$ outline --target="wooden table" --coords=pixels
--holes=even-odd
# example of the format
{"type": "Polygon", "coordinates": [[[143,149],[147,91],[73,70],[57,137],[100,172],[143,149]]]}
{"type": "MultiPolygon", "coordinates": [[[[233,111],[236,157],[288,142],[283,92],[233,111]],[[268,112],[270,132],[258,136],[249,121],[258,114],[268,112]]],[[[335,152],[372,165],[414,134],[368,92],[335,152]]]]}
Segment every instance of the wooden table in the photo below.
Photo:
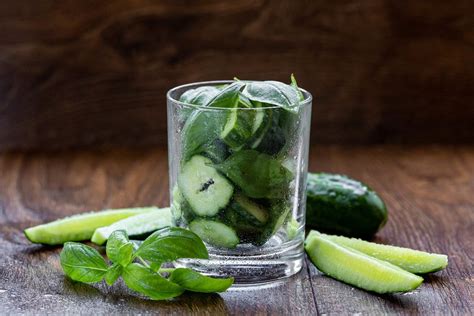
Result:
{"type": "Polygon", "coordinates": [[[38,153],[9,153],[0,155],[0,314],[30,313],[75,314],[149,313],[218,315],[223,314],[249,315],[253,314],[292,315],[319,314],[410,314],[414,313],[435,314],[474,314],[473,280],[474,184],[474,147],[350,147],[314,147],[311,154],[311,170],[344,173],[367,182],[380,193],[388,205],[390,212],[388,224],[377,236],[375,241],[449,254],[450,263],[447,270],[426,276],[424,284],[413,293],[390,295],[377,295],[365,292],[323,276],[307,261],[301,273],[281,283],[260,288],[229,291],[220,295],[205,295],[187,294],[172,302],[158,302],[142,299],[129,292],[121,282],[109,288],[103,284],[91,286],[72,282],[63,276],[58,259],[59,248],[50,248],[30,244],[21,233],[24,228],[65,216],[94,209],[147,205],[166,206],[168,201],[167,162],[166,149],[81,151],[38,153]]]}

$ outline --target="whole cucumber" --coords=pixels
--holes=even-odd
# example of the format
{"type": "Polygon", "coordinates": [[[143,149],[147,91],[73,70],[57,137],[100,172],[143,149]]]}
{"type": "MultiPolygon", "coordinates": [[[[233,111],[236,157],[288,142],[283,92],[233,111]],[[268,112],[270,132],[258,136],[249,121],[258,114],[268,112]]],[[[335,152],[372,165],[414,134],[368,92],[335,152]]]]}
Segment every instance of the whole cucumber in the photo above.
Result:
{"type": "Polygon", "coordinates": [[[368,238],[372,236],[384,226],[387,220],[387,209],[383,201],[377,194],[377,193],[361,182],[351,179],[346,176],[342,175],[323,173],[308,173],[307,188],[306,227],[331,234],[338,234],[353,237],[368,238]]]}

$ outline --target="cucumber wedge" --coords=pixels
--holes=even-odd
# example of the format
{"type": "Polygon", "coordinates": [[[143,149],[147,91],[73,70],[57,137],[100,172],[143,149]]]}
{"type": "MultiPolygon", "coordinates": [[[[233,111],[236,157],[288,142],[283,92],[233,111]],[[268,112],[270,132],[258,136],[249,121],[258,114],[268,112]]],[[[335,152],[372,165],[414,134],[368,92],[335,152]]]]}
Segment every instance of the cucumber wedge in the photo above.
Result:
{"type": "Polygon", "coordinates": [[[31,242],[52,245],[57,245],[62,244],[68,241],[76,241],[89,240],[97,228],[110,225],[113,223],[128,217],[148,212],[156,208],[153,207],[144,207],[142,208],[131,208],[108,210],[97,212],[84,213],[61,219],[48,223],[25,229],[24,234],[31,242]]]}
{"type": "Polygon", "coordinates": [[[91,239],[92,242],[100,245],[104,244],[112,233],[117,230],[125,230],[129,237],[138,236],[144,236],[164,227],[169,226],[174,226],[174,219],[170,208],[161,208],[154,207],[152,211],[126,218],[107,226],[96,229],[91,239]]]}
{"type": "Polygon", "coordinates": [[[369,256],[358,251],[337,244],[316,233],[311,235],[306,239],[305,248],[311,260],[319,270],[336,279],[363,289],[379,293],[384,293],[405,292],[414,290],[422,283],[423,279],[418,276],[389,263],[369,256]]]}
{"type": "MultiPolygon", "coordinates": [[[[343,246],[351,248],[381,260],[389,262],[411,273],[420,274],[428,273],[438,271],[444,269],[448,264],[448,259],[447,255],[429,253],[411,249],[387,245],[383,245],[365,241],[360,239],[329,235],[322,234],[323,237],[343,246]]],[[[310,235],[315,233],[311,232],[310,235]]]]}
{"type": "Polygon", "coordinates": [[[189,227],[191,231],[198,235],[202,240],[211,245],[216,247],[225,248],[235,248],[240,241],[235,231],[230,227],[222,223],[215,221],[201,219],[197,219],[190,223],[189,227]]]}
{"type": "Polygon", "coordinates": [[[203,156],[195,155],[182,168],[181,173],[178,177],[178,185],[183,195],[195,214],[201,216],[213,216],[217,214],[219,210],[227,206],[233,194],[234,189],[230,182],[215,169],[211,165],[213,164],[211,160],[203,156]]]}

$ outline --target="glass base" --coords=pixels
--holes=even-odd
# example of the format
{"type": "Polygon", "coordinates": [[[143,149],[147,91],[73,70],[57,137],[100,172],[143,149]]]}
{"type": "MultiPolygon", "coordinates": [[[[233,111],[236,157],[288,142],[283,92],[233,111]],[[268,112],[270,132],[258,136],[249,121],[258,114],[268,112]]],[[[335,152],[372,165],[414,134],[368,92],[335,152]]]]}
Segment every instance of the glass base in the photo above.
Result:
{"type": "Polygon", "coordinates": [[[192,268],[192,269],[209,276],[220,277],[234,277],[234,286],[246,286],[259,285],[276,281],[293,275],[299,272],[302,268],[304,257],[303,238],[296,238],[283,244],[279,235],[272,237],[263,247],[257,247],[247,244],[239,245],[235,250],[223,249],[208,247],[210,260],[188,259],[178,259],[175,263],[176,267],[192,268]]]}

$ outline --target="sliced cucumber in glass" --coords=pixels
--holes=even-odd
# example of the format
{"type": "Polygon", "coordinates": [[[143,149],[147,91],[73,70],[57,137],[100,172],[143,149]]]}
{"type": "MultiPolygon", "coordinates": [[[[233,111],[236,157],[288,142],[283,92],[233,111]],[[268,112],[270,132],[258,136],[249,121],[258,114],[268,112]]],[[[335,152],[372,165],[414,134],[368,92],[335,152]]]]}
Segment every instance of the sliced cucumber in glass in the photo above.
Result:
{"type": "Polygon", "coordinates": [[[219,210],[227,206],[233,194],[234,189],[231,183],[214,168],[212,166],[212,161],[205,157],[197,155],[191,158],[182,168],[181,172],[178,177],[178,185],[183,195],[195,214],[199,216],[213,216],[217,214],[219,210]]]}
{"type": "Polygon", "coordinates": [[[240,241],[234,229],[220,222],[211,220],[201,219],[197,219],[189,224],[189,229],[199,236],[202,240],[211,245],[216,247],[225,248],[234,248],[238,245],[240,241]]]}
{"type": "Polygon", "coordinates": [[[247,141],[252,135],[253,124],[255,118],[255,114],[253,110],[235,109],[230,110],[225,126],[223,130],[220,135],[220,137],[230,148],[235,150],[241,148],[247,141]]]}
{"type": "Polygon", "coordinates": [[[422,283],[423,279],[392,264],[367,255],[356,250],[343,246],[323,237],[322,235],[315,233],[308,236],[305,243],[305,248],[311,260],[319,270],[336,279],[363,289],[379,293],[384,293],[405,292],[414,290],[422,283]]]}

